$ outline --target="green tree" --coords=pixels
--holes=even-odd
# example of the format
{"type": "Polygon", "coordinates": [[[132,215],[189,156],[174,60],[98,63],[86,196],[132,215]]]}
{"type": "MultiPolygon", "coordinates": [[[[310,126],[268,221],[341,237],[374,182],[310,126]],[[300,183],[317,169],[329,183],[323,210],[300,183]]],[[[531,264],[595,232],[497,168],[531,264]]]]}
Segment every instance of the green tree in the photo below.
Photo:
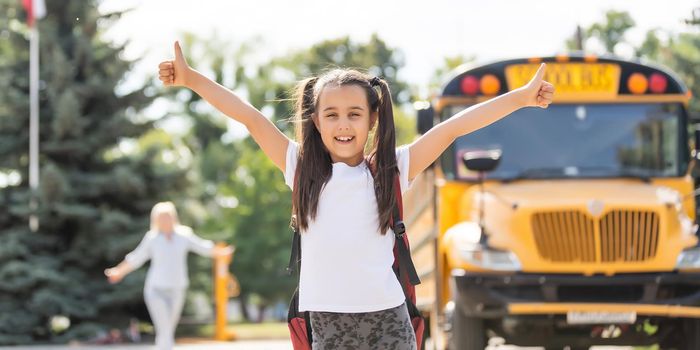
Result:
{"type": "MultiPolygon", "coordinates": [[[[697,114],[700,113],[700,66],[696,63],[700,61],[700,24],[696,23],[696,18],[692,17],[687,21],[689,30],[681,34],[666,33],[668,38],[664,40],[659,37],[660,30],[656,29],[648,31],[644,41],[636,51],[638,56],[667,66],[679,75],[682,81],[687,85],[691,92],[693,97],[690,103],[690,111],[697,114]]],[[[694,11],[700,13],[699,8],[694,11]]],[[[697,16],[695,13],[691,16],[697,16]]]]}
{"type": "Polygon", "coordinates": [[[442,65],[435,69],[429,84],[430,93],[437,92],[439,93],[448,79],[452,78],[451,74],[452,74],[454,70],[461,66],[475,62],[476,58],[475,56],[454,55],[456,56],[444,57],[442,65]]]}
{"type": "Polygon", "coordinates": [[[663,43],[661,41],[658,35],[659,30],[656,29],[647,31],[644,42],[635,50],[635,55],[638,57],[643,57],[652,60],[657,61],[661,58],[659,56],[661,52],[663,43]]]}
{"type": "Polygon", "coordinates": [[[289,101],[296,82],[302,78],[320,74],[334,68],[353,68],[381,77],[389,83],[395,108],[395,122],[397,130],[397,144],[409,143],[415,135],[414,120],[399,108],[411,102],[411,90],[408,84],[399,78],[398,74],[404,63],[403,53],[391,47],[377,35],[373,34],[368,42],[356,42],[347,37],[322,41],[306,49],[299,50],[273,59],[269,63],[259,67],[252,75],[242,75],[245,86],[254,87],[250,91],[250,100],[253,105],[270,110],[272,119],[278,122],[278,126],[287,131],[292,129],[290,123],[284,121],[293,114],[293,105],[289,103],[280,104],[279,101],[289,101]]]}
{"type": "Polygon", "coordinates": [[[619,11],[611,10],[605,13],[605,20],[602,22],[595,23],[588,28],[586,32],[589,37],[593,37],[599,40],[604,46],[607,52],[611,54],[615,52],[615,47],[620,43],[624,43],[625,39],[624,36],[627,31],[635,26],[635,22],[627,11],[619,11]]]}
{"type": "Polygon", "coordinates": [[[690,17],[685,20],[686,23],[690,25],[700,26],[700,7],[696,7],[698,8],[693,9],[691,14],[690,17]]]}
{"type": "MultiPolygon", "coordinates": [[[[700,59],[700,27],[697,20],[700,10],[695,9],[686,20],[690,30],[682,34],[666,33],[659,29],[652,29],[647,32],[644,40],[638,47],[634,48],[635,56],[665,65],[674,70],[691,90],[693,97],[690,103],[690,110],[694,113],[700,113],[700,103],[697,98],[700,94],[700,68],[697,63],[700,59]],[[662,39],[661,34],[666,34],[667,39],[662,39]]],[[[608,53],[613,53],[617,44],[625,42],[624,36],[627,30],[635,26],[635,22],[626,11],[608,11],[605,15],[605,20],[592,25],[585,30],[587,36],[594,37],[603,43],[608,53]]]]}
{"type": "Polygon", "coordinates": [[[234,198],[238,204],[224,210],[224,216],[234,218],[233,240],[237,249],[232,269],[240,282],[244,301],[248,303],[251,296],[257,297],[260,314],[269,306],[280,300],[288,301],[296,284],[296,279],[284,273],[289,257],[292,234],[289,225],[291,206],[291,194],[279,170],[259,148],[249,136],[234,145],[233,151],[240,153],[235,172],[231,174],[230,181],[221,186],[222,195],[234,198]]]}
{"type": "Polygon", "coordinates": [[[148,226],[149,210],[156,201],[172,198],[186,183],[183,169],[163,158],[164,145],[154,145],[137,153],[129,151],[139,137],[153,127],[141,111],[155,98],[148,85],[120,95],[114,92],[133,63],[120,58],[124,47],[111,45],[102,39],[100,31],[119,18],[120,14],[99,15],[94,0],[46,1],[48,16],[37,23],[41,38],[40,140],[41,144],[41,185],[38,193],[32,194],[27,185],[28,105],[28,32],[19,0],[0,0],[0,94],[0,176],[14,176],[20,180],[0,188],[0,338],[0,344],[15,344],[35,342],[63,342],[69,339],[90,337],[113,326],[124,327],[132,315],[147,317],[142,299],[144,271],[139,271],[117,286],[108,285],[102,270],[116,263],[139,242],[148,226]],[[40,227],[36,233],[28,229],[29,198],[33,195],[38,198],[40,227]],[[66,331],[50,328],[50,320],[57,315],[68,317],[72,324],[66,331]]]}
{"type": "Polygon", "coordinates": [[[691,91],[693,97],[690,104],[690,111],[700,115],[700,65],[697,63],[700,62],[700,34],[697,30],[693,33],[685,33],[681,34],[676,38],[672,39],[668,46],[668,52],[664,56],[663,62],[680,74],[682,79],[687,85],[691,91]]]}
{"type": "Polygon", "coordinates": [[[573,35],[565,41],[565,46],[567,50],[572,51],[585,51],[585,43],[588,38],[588,36],[581,27],[580,25],[577,25],[573,35]]]}

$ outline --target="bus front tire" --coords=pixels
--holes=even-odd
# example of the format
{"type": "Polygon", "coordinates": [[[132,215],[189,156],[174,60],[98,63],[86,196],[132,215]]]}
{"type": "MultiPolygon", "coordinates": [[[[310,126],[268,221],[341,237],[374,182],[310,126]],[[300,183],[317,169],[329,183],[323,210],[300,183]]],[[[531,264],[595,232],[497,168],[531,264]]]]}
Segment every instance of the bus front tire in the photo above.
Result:
{"type": "Polygon", "coordinates": [[[700,349],[700,319],[692,319],[687,318],[678,320],[681,322],[676,323],[677,327],[674,332],[661,341],[660,346],[660,350],[691,350],[700,349]]]}
{"type": "Polygon", "coordinates": [[[487,344],[486,334],[483,319],[465,316],[459,306],[457,306],[452,314],[451,321],[451,327],[449,335],[449,350],[484,350],[487,344]]]}
{"type": "Polygon", "coordinates": [[[683,339],[682,344],[679,344],[679,350],[683,350],[700,349],[700,319],[684,319],[682,324],[683,332],[683,339]]]}

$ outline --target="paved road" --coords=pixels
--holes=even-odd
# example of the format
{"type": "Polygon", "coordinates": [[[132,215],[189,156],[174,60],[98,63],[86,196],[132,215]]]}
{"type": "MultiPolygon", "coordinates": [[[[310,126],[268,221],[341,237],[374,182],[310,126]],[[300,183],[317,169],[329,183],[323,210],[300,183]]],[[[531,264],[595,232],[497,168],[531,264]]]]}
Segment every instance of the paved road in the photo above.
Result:
{"type": "MultiPolygon", "coordinates": [[[[265,340],[261,341],[246,341],[224,342],[206,342],[195,344],[177,344],[174,350],[292,350],[291,342],[285,340],[265,340]]],[[[29,346],[7,347],[0,347],[0,349],[17,350],[113,350],[151,350],[155,348],[151,345],[106,345],[102,346],[88,345],[76,345],[74,346],[29,346]]]]}
{"type": "MultiPolygon", "coordinates": [[[[204,342],[196,344],[178,344],[174,350],[293,350],[290,342],[286,340],[261,340],[259,341],[212,342],[204,342]]],[[[117,350],[151,350],[154,348],[149,345],[120,345],[98,346],[83,346],[31,346],[9,347],[0,347],[0,349],[15,350],[117,350]]],[[[489,346],[486,350],[541,350],[542,348],[535,347],[521,348],[510,346],[489,346]]],[[[633,348],[627,347],[595,347],[591,350],[630,350],[633,348]]]]}

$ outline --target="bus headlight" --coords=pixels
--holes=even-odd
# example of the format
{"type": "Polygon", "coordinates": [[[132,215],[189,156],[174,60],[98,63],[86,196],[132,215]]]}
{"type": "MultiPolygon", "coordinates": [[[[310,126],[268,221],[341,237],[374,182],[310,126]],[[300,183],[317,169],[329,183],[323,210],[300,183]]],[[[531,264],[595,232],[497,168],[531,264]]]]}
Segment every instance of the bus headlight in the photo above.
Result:
{"type": "Polygon", "coordinates": [[[516,271],[521,269],[520,263],[515,254],[509,251],[497,250],[483,246],[477,245],[476,246],[466,247],[460,247],[459,250],[460,256],[469,263],[486,269],[498,271],[516,271]]]}
{"type": "Polygon", "coordinates": [[[689,269],[700,269],[700,247],[696,247],[694,248],[688,249],[681,252],[677,261],[676,268],[680,270],[689,269]]]}
{"type": "Polygon", "coordinates": [[[452,227],[445,232],[446,239],[450,239],[457,256],[468,263],[485,269],[497,271],[517,271],[521,269],[521,265],[516,255],[510,251],[495,249],[483,243],[481,230],[477,224],[469,222],[463,222],[452,227]]]}

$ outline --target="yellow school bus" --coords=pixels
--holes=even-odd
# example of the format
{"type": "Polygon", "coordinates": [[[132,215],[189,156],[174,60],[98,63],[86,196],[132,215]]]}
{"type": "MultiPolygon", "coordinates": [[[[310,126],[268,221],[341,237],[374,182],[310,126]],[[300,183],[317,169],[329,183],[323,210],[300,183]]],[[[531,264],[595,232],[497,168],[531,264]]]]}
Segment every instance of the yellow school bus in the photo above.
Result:
{"type": "Polygon", "coordinates": [[[594,345],[660,345],[660,349],[700,349],[700,250],[696,233],[694,182],[691,171],[695,165],[691,121],[687,108],[691,95],[685,85],[668,69],[655,65],[609,57],[572,54],[552,57],[516,59],[457,69],[449,78],[436,98],[417,106],[420,134],[465,108],[525,85],[543,61],[548,64],[545,79],[557,86],[554,100],[548,109],[524,108],[489,126],[457,139],[430,169],[416,178],[406,197],[405,218],[411,238],[413,258],[423,283],[417,286],[417,305],[429,319],[431,344],[440,349],[483,350],[492,336],[502,338],[501,342],[522,346],[542,346],[548,349],[586,349],[594,345]]]}

